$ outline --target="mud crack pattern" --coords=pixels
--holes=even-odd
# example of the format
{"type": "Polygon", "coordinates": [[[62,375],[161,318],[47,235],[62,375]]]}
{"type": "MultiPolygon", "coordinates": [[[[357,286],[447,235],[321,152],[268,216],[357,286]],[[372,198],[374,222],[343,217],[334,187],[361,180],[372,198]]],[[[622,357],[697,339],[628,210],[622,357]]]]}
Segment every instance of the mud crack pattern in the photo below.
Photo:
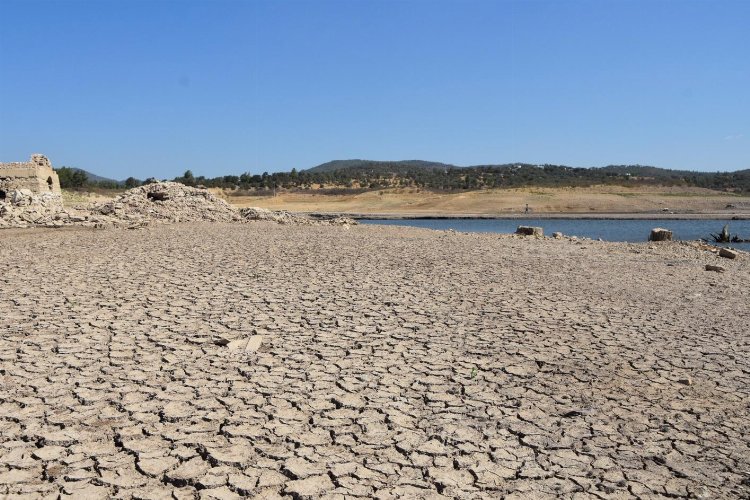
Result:
{"type": "Polygon", "coordinates": [[[297,227],[257,223],[154,226],[141,230],[5,230],[0,240],[0,495],[57,498],[276,498],[420,497],[487,498],[643,498],[666,497],[726,498],[750,496],[750,262],[744,257],[721,263],[728,271],[719,275],[702,269],[719,258],[681,244],[635,245],[458,234],[393,227],[297,227]],[[231,348],[253,335],[263,339],[257,352],[231,348]]]}

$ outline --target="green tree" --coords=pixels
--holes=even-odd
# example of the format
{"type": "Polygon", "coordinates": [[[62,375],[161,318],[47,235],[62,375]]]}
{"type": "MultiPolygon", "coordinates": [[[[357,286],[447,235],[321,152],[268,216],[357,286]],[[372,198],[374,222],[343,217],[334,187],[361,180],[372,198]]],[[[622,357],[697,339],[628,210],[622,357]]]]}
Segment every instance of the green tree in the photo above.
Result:
{"type": "Polygon", "coordinates": [[[84,171],[67,167],[62,167],[57,169],[56,169],[60,182],[61,188],[66,189],[79,188],[85,185],[88,181],[88,177],[84,171]]]}
{"type": "Polygon", "coordinates": [[[126,179],[124,184],[126,188],[130,189],[136,187],[140,186],[140,181],[131,176],[126,179]]]}

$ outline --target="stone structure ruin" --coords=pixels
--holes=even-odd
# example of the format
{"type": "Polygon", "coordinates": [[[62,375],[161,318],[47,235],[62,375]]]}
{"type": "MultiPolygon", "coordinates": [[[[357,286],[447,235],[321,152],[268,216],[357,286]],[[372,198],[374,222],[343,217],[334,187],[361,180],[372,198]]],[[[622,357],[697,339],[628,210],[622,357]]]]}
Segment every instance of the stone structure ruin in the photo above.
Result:
{"type": "Polygon", "coordinates": [[[13,192],[27,190],[34,196],[40,196],[46,193],[61,197],[60,185],[58,176],[47,157],[41,154],[33,154],[29,162],[22,162],[0,163],[0,201],[5,201],[13,192]]]}

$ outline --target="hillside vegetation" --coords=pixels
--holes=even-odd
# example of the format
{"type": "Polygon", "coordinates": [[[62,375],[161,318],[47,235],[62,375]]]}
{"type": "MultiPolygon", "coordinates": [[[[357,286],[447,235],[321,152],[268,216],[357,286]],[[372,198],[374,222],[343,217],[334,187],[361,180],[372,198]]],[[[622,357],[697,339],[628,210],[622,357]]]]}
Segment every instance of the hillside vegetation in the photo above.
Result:
{"type": "MultiPolygon", "coordinates": [[[[750,169],[732,172],[695,172],[636,165],[611,165],[603,167],[584,168],[550,164],[538,165],[521,163],[460,167],[443,163],[416,160],[398,161],[357,160],[333,160],[307,170],[256,174],[227,175],[210,178],[194,175],[190,170],[172,180],[193,186],[200,185],[207,187],[234,190],[237,195],[266,195],[277,190],[320,190],[320,194],[339,194],[391,188],[417,188],[435,191],[451,192],[484,189],[538,187],[636,186],[694,187],[740,193],[750,193],[750,169]]],[[[58,170],[63,187],[74,188],[84,186],[109,187],[113,188],[134,187],[144,182],[156,182],[153,178],[143,182],[131,177],[121,182],[100,178],[78,169],[64,167],[58,170]]]]}
{"type": "Polygon", "coordinates": [[[579,187],[609,185],[636,186],[671,186],[696,187],[744,193],[750,192],[750,170],[731,172],[695,172],[671,170],[639,165],[614,165],[598,168],[581,168],[556,165],[509,164],[460,167],[434,162],[413,161],[381,162],[362,160],[345,160],[325,163],[309,170],[258,174],[252,175],[248,173],[237,176],[227,176],[210,179],[200,177],[175,179],[184,182],[193,182],[212,187],[230,188],[235,187],[242,191],[267,191],[276,188],[296,190],[313,189],[329,189],[331,194],[338,194],[347,190],[377,190],[387,188],[418,188],[436,191],[463,191],[481,189],[535,187],[579,187]]]}

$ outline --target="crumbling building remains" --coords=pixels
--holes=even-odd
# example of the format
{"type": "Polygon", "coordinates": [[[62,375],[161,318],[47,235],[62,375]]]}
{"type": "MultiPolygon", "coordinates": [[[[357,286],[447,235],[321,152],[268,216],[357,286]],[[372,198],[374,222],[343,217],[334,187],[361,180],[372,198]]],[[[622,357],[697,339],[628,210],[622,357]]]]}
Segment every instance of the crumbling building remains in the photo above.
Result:
{"type": "Polygon", "coordinates": [[[13,192],[25,190],[31,191],[31,195],[40,196],[44,194],[61,195],[59,179],[50,162],[46,156],[39,154],[33,154],[29,162],[20,162],[0,163],[0,202],[10,197],[13,192]]]}

